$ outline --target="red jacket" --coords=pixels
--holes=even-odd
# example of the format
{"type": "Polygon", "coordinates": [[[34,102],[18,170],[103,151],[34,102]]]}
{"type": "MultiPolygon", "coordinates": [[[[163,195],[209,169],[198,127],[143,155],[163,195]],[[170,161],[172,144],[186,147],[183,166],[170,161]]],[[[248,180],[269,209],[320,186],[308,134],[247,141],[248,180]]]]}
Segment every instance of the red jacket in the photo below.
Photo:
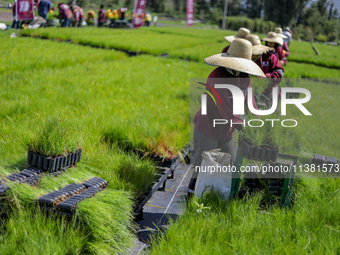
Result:
{"type": "Polygon", "coordinates": [[[277,46],[279,45],[277,43],[275,47],[275,51],[274,54],[280,59],[278,60],[282,60],[286,66],[287,62],[287,59],[285,55],[281,46],[277,46]]]}
{"type": "Polygon", "coordinates": [[[284,74],[284,70],[277,57],[274,53],[269,52],[265,54],[264,54],[258,59],[255,62],[262,70],[266,75],[269,74],[270,74],[270,78],[277,80],[278,82],[279,83],[284,74]]]}
{"type": "Polygon", "coordinates": [[[59,15],[61,18],[62,19],[70,19],[72,17],[72,13],[68,5],[67,5],[63,3],[64,4],[59,5],[59,15]]]}
{"type": "MultiPolygon", "coordinates": [[[[84,18],[84,12],[82,8],[76,5],[74,8],[75,9],[79,12],[78,13],[77,15],[79,15],[79,18],[82,19],[84,18]]],[[[74,10],[73,12],[75,12],[74,10]]]]}
{"type": "MultiPolygon", "coordinates": [[[[264,93],[268,98],[272,98],[271,97],[272,87],[276,87],[281,81],[284,74],[284,70],[281,65],[279,61],[279,60],[274,53],[268,52],[270,53],[264,54],[258,59],[255,62],[262,70],[266,75],[269,74],[269,78],[271,78],[268,88],[263,91],[263,95],[264,93]]],[[[280,95],[280,91],[279,89],[279,93],[280,95]]]]}
{"type": "Polygon", "coordinates": [[[286,42],[284,42],[282,46],[282,48],[284,51],[285,56],[288,57],[290,56],[288,55],[290,55],[288,46],[286,42]]]}
{"type": "Polygon", "coordinates": [[[99,10],[98,21],[101,23],[105,23],[106,20],[105,13],[106,12],[105,9],[101,9],[99,10]]]}
{"type": "MultiPolygon", "coordinates": [[[[200,132],[209,136],[222,140],[228,140],[233,137],[233,134],[236,127],[241,129],[242,125],[233,125],[233,127],[230,126],[230,119],[233,123],[238,122],[243,122],[239,115],[233,115],[233,99],[230,91],[226,89],[215,89],[219,95],[222,102],[222,106],[213,92],[207,87],[206,88],[214,97],[216,101],[217,106],[208,94],[207,97],[207,115],[201,115],[201,109],[197,112],[194,118],[195,128],[200,132]],[[213,119],[224,119],[229,120],[227,124],[213,126],[213,119]]],[[[247,92],[247,88],[251,86],[251,82],[250,78],[248,74],[242,73],[238,76],[234,76],[227,71],[224,67],[218,67],[212,71],[208,78],[207,83],[206,84],[214,88],[214,84],[217,82],[221,84],[228,84],[235,85],[241,89],[245,95],[247,92]],[[223,83],[221,80],[213,80],[218,78],[223,79],[223,83]]],[[[252,99],[254,107],[257,109],[257,106],[255,101],[254,94],[252,99]]]]}

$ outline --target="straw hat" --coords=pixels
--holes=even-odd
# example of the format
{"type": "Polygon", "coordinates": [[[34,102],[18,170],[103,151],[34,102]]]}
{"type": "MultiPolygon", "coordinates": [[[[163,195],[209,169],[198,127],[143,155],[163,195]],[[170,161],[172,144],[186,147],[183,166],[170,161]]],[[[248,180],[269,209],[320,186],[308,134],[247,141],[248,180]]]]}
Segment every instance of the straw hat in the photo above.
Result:
{"type": "Polygon", "coordinates": [[[261,42],[260,38],[256,35],[255,34],[251,34],[247,36],[246,39],[247,40],[252,43],[252,54],[255,55],[261,55],[266,53],[270,51],[274,51],[274,49],[267,46],[262,45],[261,42]]]}
{"type": "Polygon", "coordinates": [[[250,42],[246,40],[238,38],[234,39],[226,53],[217,54],[204,59],[208,65],[224,67],[230,69],[241,72],[246,73],[253,75],[262,77],[266,77],[265,75],[258,65],[251,60],[252,54],[252,46],[250,42]]]}
{"type": "Polygon", "coordinates": [[[231,43],[234,39],[238,38],[242,38],[245,39],[248,34],[249,36],[250,32],[247,28],[240,27],[242,28],[239,28],[238,32],[236,36],[228,36],[224,37],[225,39],[226,40],[231,43]]]}
{"type": "Polygon", "coordinates": [[[275,33],[278,34],[276,35],[284,39],[287,39],[288,37],[284,35],[283,36],[282,29],[280,27],[276,27],[275,29],[275,33]]]}
{"type": "Polygon", "coordinates": [[[262,40],[269,42],[278,43],[279,45],[283,45],[283,40],[280,36],[279,38],[275,32],[268,32],[267,37],[263,38],[262,40]]]}

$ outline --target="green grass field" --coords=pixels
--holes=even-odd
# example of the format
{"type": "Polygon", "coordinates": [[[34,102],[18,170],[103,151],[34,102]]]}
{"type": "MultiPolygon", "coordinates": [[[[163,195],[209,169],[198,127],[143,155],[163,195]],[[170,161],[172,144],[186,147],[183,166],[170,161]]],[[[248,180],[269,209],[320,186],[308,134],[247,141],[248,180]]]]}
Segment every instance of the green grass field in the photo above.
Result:
{"type": "MultiPolygon", "coordinates": [[[[203,58],[220,52],[228,44],[222,37],[237,32],[203,29],[170,28],[163,27],[137,30],[116,30],[92,28],[72,29],[52,28],[20,31],[21,37],[10,39],[10,31],[0,33],[0,83],[1,87],[0,136],[0,178],[27,167],[27,151],[32,140],[48,129],[51,120],[65,123],[65,131],[73,132],[67,139],[83,148],[82,162],[59,177],[45,177],[37,187],[12,184],[5,200],[5,209],[9,212],[9,218],[2,222],[0,228],[0,246],[4,254],[124,254],[127,248],[132,246],[136,226],[131,220],[133,201],[147,190],[154,180],[157,171],[153,162],[136,154],[141,153],[173,158],[190,140],[190,78],[207,78],[213,67],[204,64],[203,58]],[[80,183],[94,176],[105,178],[109,183],[108,189],[79,204],[76,219],[70,222],[63,219],[50,218],[38,210],[36,199],[42,195],[61,188],[70,183],[80,183]],[[135,57],[129,57],[125,51],[144,53],[135,57]]],[[[212,209],[200,214],[196,213],[195,204],[191,204],[183,216],[177,221],[172,223],[166,234],[153,238],[152,254],[220,254],[228,252],[242,254],[338,254],[340,250],[339,244],[340,222],[339,214],[340,204],[339,181],[331,179],[301,179],[296,182],[295,204],[291,209],[283,210],[275,206],[265,210],[260,205],[261,195],[233,202],[223,201],[214,195],[200,200],[212,209]]],[[[304,152],[321,154],[340,158],[339,111],[339,72],[337,58],[340,53],[340,48],[327,45],[314,45],[320,51],[317,58],[307,43],[294,41],[291,45],[291,56],[285,69],[285,77],[311,79],[297,80],[295,86],[307,88],[312,93],[312,99],[306,106],[313,116],[306,117],[295,107],[288,108],[289,114],[286,118],[295,118],[299,124],[294,130],[304,152]]]]}

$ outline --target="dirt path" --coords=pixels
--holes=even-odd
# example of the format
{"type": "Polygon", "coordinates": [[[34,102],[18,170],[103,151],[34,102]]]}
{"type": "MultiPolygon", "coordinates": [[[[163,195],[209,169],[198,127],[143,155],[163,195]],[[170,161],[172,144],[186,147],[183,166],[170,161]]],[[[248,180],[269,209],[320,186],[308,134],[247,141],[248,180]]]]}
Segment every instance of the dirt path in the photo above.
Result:
{"type": "Polygon", "coordinates": [[[4,12],[0,11],[0,20],[3,21],[12,21],[13,19],[12,13],[8,12],[4,12]]]}

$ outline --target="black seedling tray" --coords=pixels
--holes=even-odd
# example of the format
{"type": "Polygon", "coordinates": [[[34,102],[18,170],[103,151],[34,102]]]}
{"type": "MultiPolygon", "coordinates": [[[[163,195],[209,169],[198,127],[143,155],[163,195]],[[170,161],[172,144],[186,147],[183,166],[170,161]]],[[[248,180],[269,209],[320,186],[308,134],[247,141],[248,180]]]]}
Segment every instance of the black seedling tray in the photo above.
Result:
{"type": "Polygon", "coordinates": [[[274,148],[267,146],[260,146],[258,147],[254,146],[248,142],[241,138],[240,142],[240,146],[242,154],[245,158],[258,161],[263,161],[270,162],[270,161],[274,162],[277,160],[278,154],[279,153],[278,148],[274,148]]]}
{"type": "Polygon", "coordinates": [[[50,193],[39,198],[38,201],[41,209],[48,211],[56,211],[59,215],[72,216],[75,211],[77,204],[83,200],[90,197],[94,196],[98,192],[105,188],[108,184],[107,181],[98,177],[95,177],[81,184],[72,183],[63,188],[58,191],[54,191],[50,193]]]}
{"type": "Polygon", "coordinates": [[[84,185],[80,184],[71,184],[67,186],[58,191],[54,191],[50,193],[39,198],[38,201],[40,206],[48,206],[52,207],[55,206],[66,199],[82,191],[86,188],[84,185]]]}
{"type": "Polygon", "coordinates": [[[59,170],[64,170],[74,165],[81,160],[82,150],[83,149],[79,149],[75,151],[63,156],[48,157],[35,152],[29,151],[28,152],[28,163],[30,166],[34,166],[45,171],[53,172],[59,170]]]}
{"type": "Polygon", "coordinates": [[[300,97],[300,93],[289,92],[291,93],[287,93],[287,98],[290,99],[295,98],[299,98],[300,97]]]}
{"type": "Polygon", "coordinates": [[[77,204],[83,200],[87,198],[89,198],[93,196],[103,188],[100,187],[89,187],[89,188],[80,193],[69,198],[63,201],[57,205],[57,209],[58,209],[64,212],[71,212],[75,211],[76,207],[77,204]]]}

